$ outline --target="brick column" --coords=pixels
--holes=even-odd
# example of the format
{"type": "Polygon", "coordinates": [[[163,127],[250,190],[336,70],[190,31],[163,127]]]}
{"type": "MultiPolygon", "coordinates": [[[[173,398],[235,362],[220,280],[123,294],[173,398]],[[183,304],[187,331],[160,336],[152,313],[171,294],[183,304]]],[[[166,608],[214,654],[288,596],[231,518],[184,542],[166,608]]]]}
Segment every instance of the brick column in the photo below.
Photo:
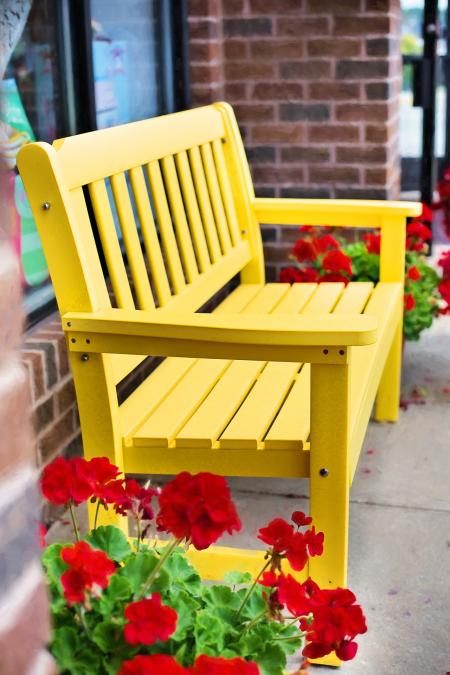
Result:
{"type": "MultiPolygon", "coordinates": [[[[36,481],[35,454],[30,422],[29,401],[29,387],[26,373],[21,363],[19,348],[22,338],[21,292],[17,264],[14,252],[9,245],[7,223],[0,223],[0,673],[7,675],[43,674],[53,672],[53,662],[44,648],[49,638],[49,622],[46,593],[43,585],[37,531],[39,515],[39,501],[36,481]]],[[[0,171],[0,203],[5,204],[2,188],[2,176],[0,171]]],[[[0,215],[5,218],[5,208],[0,215]]]]}
{"type": "Polygon", "coordinates": [[[188,0],[188,15],[190,39],[189,43],[190,59],[191,97],[193,105],[204,105],[218,100],[222,100],[224,96],[223,57],[223,36],[222,7],[221,0],[188,0]]]}
{"type": "MultiPolygon", "coordinates": [[[[198,50],[198,33],[199,19],[193,8],[204,7],[201,23],[206,25],[208,7],[214,4],[214,17],[209,19],[214,26],[216,57],[221,53],[217,43],[223,40],[222,56],[223,70],[214,64],[224,81],[215,91],[209,78],[208,83],[209,100],[217,100],[221,95],[234,106],[241,126],[252,170],[257,196],[364,198],[398,198],[400,170],[398,143],[399,98],[401,87],[401,60],[399,42],[401,14],[399,0],[223,0],[212,3],[190,0],[191,49],[194,62],[191,73],[194,93],[204,84],[196,76],[212,70],[199,71],[201,54],[198,50]]],[[[280,262],[285,262],[290,245],[279,230],[271,228],[264,236],[274,242],[266,246],[271,278],[277,275],[280,262]]]]}

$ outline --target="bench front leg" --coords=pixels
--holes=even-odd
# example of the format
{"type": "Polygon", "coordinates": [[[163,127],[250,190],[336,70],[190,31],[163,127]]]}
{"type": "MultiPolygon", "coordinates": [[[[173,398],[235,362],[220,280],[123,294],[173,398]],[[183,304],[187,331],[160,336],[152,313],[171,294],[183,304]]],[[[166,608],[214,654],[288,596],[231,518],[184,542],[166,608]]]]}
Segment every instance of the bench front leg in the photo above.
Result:
{"type": "MultiPolygon", "coordinates": [[[[323,531],[325,535],[323,556],[310,558],[309,571],[311,578],[323,588],[347,587],[348,526],[349,520],[349,365],[333,365],[311,364],[311,422],[310,445],[310,512],[317,531],[323,531]]],[[[334,653],[313,662],[325,665],[338,666],[340,661],[334,653]]]]}

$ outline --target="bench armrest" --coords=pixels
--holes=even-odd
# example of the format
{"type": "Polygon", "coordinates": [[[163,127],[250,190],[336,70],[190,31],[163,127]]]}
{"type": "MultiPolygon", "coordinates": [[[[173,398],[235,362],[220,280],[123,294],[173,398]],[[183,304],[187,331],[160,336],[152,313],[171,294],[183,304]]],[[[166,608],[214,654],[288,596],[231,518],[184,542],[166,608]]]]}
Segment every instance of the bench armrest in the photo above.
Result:
{"type": "Polygon", "coordinates": [[[143,355],[186,356],[239,359],[289,361],[315,361],[318,354],[322,363],[326,356],[331,363],[335,357],[340,363],[347,352],[346,347],[354,345],[367,345],[376,341],[377,323],[375,318],[368,315],[325,315],[321,316],[283,315],[231,315],[188,313],[184,314],[158,310],[151,312],[137,310],[109,309],[92,313],[70,313],[63,316],[63,324],[71,351],[106,353],[127,353],[143,355]]]}
{"type": "Polygon", "coordinates": [[[254,211],[258,222],[266,224],[299,225],[328,225],[346,227],[381,227],[386,219],[394,218],[392,222],[402,222],[407,217],[420,215],[422,211],[422,205],[416,202],[369,200],[298,199],[284,198],[280,199],[270,198],[255,198],[253,202],[254,211]]]}

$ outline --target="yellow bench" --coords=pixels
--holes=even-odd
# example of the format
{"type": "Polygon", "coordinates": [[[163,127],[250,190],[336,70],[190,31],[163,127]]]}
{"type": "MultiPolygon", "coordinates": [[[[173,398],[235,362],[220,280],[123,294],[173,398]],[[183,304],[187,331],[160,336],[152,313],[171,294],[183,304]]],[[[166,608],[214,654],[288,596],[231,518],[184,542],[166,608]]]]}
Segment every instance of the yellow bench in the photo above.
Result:
{"type": "MultiPolygon", "coordinates": [[[[273,477],[310,477],[311,514],[318,529],[326,533],[325,555],[311,560],[309,572],[322,586],[346,585],[349,491],[375,397],[377,420],[397,420],[401,358],[405,228],[406,217],[420,213],[418,203],[256,198],[234,114],[229,105],[221,103],[193,110],[59,140],[52,145],[35,142],[22,148],[18,162],[45,251],[69,347],[86,457],[106,455],[128,474],[212,471],[223,475],[273,477]],[[320,284],[265,284],[260,223],[380,227],[382,234],[380,283],[320,284]],[[142,361],[144,354],[167,357],[123,403],[118,403],[116,385],[142,361]],[[196,312],[238,273],[241,284],[211,313],[196,312]],[[125,265],[116,223],[119,223],[129,269],[125,265]],[[107,271],[102,267],[99,248],[105,258],[107,271]]],[[[227,568],[258,570],[264,553],[217,547],[195,560],[206,578],[219,578],[227,568]]]]}

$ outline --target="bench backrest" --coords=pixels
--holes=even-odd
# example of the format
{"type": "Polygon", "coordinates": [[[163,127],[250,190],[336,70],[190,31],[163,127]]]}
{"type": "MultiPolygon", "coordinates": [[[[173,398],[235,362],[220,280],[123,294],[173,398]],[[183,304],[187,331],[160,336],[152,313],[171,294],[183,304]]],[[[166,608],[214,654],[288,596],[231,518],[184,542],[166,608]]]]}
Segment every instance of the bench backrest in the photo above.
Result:
{"type": "MultiPolygon", "coordinates": [[[[232,109],[227,104],[219,103],[206,107],[58,140],[51,146],[45,143],[34,143],[24,147],[19,155],[18,164],[39,230],[61,314],[70,311],[93,311],[110,306],[151,311],[176,310],[195,311],[239,272],[245,281],[264,282],[262,250],[259,229],[252,212],[253,189],[240,135],[232,109]],[[107,275],[102,269],[99,247],[106,261],[107,275]],[[90,194],[91,208],[86,202],[86,190],[90,194]]],[[[115,385],[138,364],[142,357],[111,355],[106,375],[115,385]]]]}

